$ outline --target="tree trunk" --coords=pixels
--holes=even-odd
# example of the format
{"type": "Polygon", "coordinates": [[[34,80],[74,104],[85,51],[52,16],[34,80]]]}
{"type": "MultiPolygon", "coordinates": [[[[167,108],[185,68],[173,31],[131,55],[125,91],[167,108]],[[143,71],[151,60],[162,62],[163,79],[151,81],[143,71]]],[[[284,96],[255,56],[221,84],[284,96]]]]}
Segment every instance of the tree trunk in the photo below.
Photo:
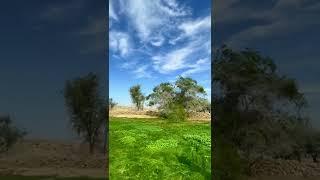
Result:
{"type": "Polygon", "coordinates": [[[107,128],[105,123],[104,130],[104,145],[103,149],[105,154],[106,154],[107,148],[107,131],[106,127],[107,128]]]}
{"type": "Polygon", "coordinates": [[[91,142],[89,144],[89,150],[90,154],[93,154],[94,152],[94,144],[95,143],[91,142]]]}
{"type": "Polygon", "coordinates": [[[317,154],[313,154],[312,157],[314,163],[317,163],[318,162],[317,158],[317,154]]]}

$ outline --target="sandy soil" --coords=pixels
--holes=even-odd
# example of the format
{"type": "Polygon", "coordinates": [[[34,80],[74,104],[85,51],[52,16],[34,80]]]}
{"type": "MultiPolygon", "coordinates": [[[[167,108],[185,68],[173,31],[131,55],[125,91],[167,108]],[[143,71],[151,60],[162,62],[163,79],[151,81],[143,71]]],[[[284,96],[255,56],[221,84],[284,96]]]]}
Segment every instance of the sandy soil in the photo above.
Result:
{"type": "Polygon", "coordinates": [[[0,154],[0,174],[20,175],[47,176],[56,176],[69,177],[73,176],[106,177],[106,159],[104,153],[99,149],[97,149],[95,154],[91,156],[88,152],[88,148],[86,144],[61,142],[42,140],[25,140],[18,143],[6,153],[0,154]]]}
{"type": "Polygon", "coordinates": [[[292,176],[294,177],[286,176],[267,176],[265,177],[261,177],[249,178],[249,180],[319,180],[320,178],[320,177],[296,177],[292,176]]]}
{"type": "MultiPolygon", "coordinates": [[[[156,109],[148,108],[143,109],[145,110],[139,110],[139,112],[136,108],[132,107],[121,106],[117,106],[110,110],[109,112],[109,116],[112,117],[118,117],[137,118],[157,118],[158,112],[156,109]]],[[[190,117],[189,120],[194,121],[210,121],[211,119],[211,114],[209,113],[197,113],[192,116],[194,117],[190,117]]]]}
{"type": "Polygon", "coordinates": [[[296,180],[313,180],[320,179],[320,165],[319,163],[315,163],[310,159],[304,159],[300,162],[295,160],[264,160],[258,161],[252,166],[252,170],[251,170],[254,177],[250,178],[250,180],[270,180],[268,179],[283,180],[289,179],[296,180]]]}

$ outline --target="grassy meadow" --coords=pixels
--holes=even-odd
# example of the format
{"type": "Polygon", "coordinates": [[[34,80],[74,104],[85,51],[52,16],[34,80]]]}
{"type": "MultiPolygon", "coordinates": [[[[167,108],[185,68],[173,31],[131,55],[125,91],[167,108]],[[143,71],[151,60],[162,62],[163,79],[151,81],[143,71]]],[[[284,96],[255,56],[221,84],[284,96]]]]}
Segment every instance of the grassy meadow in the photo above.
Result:
{"type": "Polygon", "coordinates": [[[158,119],[143,119],[111,117],[109,124],[109,155],[110,179],[177,179],[211,179],[211,146],[210,125],[208,122],[204,123],[194,122],[182,122],[176,123],[158,119]]]}

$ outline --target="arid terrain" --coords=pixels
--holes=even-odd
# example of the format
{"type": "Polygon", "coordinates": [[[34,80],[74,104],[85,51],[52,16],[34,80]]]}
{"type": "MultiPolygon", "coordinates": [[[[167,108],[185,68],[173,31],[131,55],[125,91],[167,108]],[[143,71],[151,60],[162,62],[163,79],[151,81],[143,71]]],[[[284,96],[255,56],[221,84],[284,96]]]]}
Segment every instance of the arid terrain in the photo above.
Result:
{"type": "Polygon", "coordinates": [[[38,176],[50,176],[73,177],[87,176],[90,177],[106,177],[106,159],[104,153],[98,148],[93,156],[88,153],[88,148],[86,144],[78,143],[72,143],[43,140],[25,140],[18,143],[6,153],[0,154],[0,175],[15,175],[38,176]]]}
{"type": "MultiPolygon", "coordinates": [[[[127,106],[117,106],[108,112],[111,117],[118,117],[137,118],[157,118],[158,112],[156,109],[150,108],[144,108],[144,110],[139,110],[139,112],[136,108],[127,106]]],[[[210,121],[211,119],[211,114],[207,112],[201,112],[197,113],[196,113],[189,118],[189,120],[196,121],[210,121]]]]}
{"type": "Polygon", "coordinates": [[[251,170],[254,177],[250,178],[250,180],[272,180],[270,179],[279,180],[277,179],[285,180],[289,179],[296,180],[313,180],[320,179],[320,163],[315,163],[310,160],[303,160],[299,162],[295,160],[265,160],[256,163],[252,166],[251,170]]]}

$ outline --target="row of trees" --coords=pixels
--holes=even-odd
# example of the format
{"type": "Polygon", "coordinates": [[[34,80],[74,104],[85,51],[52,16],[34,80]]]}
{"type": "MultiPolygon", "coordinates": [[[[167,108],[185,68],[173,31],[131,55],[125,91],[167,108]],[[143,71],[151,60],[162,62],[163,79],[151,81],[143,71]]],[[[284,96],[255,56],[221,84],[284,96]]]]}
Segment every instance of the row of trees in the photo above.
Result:
{"type": "Polygon", "coordinates": [[[139,85],[132,86],[129,91],[132,101],[139,110],[143,109],[143,105],[146,100],[149,106],[153,106],[157,107],[161,115],[162,116],[167,118],[171,117],[171,119],[179,119],[183,120],[189,115],[195,112],[204,111],[210,111],[211,107],[209,101],[205,97],[206,93],[203,87],[199,85],[196,81],[189,77],[184,77],[180,76],[174,83],[165,82],[160,84],[153,88],[152,93],[146,96],[144,96],[141,90],[141,86],[139,85]]]}

